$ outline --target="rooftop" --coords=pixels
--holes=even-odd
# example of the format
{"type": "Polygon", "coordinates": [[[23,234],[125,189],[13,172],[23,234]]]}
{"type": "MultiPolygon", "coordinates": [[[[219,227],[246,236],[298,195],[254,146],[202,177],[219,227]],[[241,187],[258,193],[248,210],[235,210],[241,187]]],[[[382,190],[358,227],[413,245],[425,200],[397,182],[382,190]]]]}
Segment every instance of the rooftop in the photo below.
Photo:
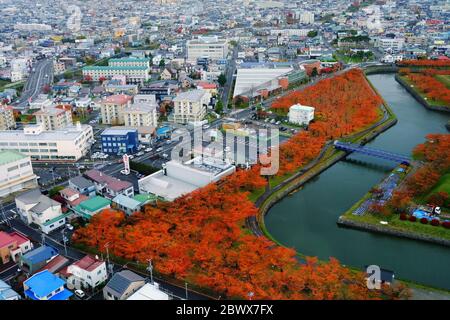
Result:
{"type": "Polygon", "coordinates": [[[85,210],[92,212],[98,211],[99,210],[110,205],[111,201],[107,199],[100,196],[96,196],[80,203],[77,207],[79,207],[85,210]]]}
{"type": "MultiPolygon", "coordinates": [[[[24,285],[28,287],[29,289],[25,291],[25,294],[32,299],[35,300],[44,298],[55,290],[64,286],[65,282],[61,279],[47,270],[41,272],[34,275],[25,281],[24,285]]],[[[73,294],[67,290],[63,290],[64,294],[62,295],[58,294],[54,296],[51,300],[65,300],[73,294]]]]}
{"type": "Polygon", "coordinates": [[[89,255],[87,255],[81,259],[72,264],[75,266],[82,269],[90,272],[95,270],[100,266],[103,264],[105,264],[105,262],[95,258],[89,255]]]}
{"type": "Polygon", "coordinates": [[[182,101],[189,100],[187,101],[197,102],[201,100],[207,92],[208,91],[206,91],[202,89],[194,89],[196,90],[192,90],[180,93],[173,99],[174,102],[178,101],[182,101]]]}
{"type": "Polygon", "coordinates": [[[126,196],[121,194],[118,195],[112,199],[112,201],[122,206],[130,209],[135,210],[139,209],[141,202],[132,198],[126,196]]]}
{"type": "Polygon", "coordinates": [[[21,160],[22,159],[26,158],[28,157],[24,155],[19,152],[10,150],[3,150],[5,151],[0,151],[0,165],[5,165],[5,164],[21,160]]]}

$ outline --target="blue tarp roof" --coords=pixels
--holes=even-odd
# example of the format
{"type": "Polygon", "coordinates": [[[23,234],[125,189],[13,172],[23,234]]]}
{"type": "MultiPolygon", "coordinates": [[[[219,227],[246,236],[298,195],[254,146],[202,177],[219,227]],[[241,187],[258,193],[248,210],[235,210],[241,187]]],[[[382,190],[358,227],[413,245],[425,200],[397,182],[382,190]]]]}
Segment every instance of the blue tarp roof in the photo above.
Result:
{"type": "Polygon", "coordinates": [[[161,127],[156,130],[158,136],[159,135],[163,135],[167,133],[169,130],[170,132],[170,127],[168,126],[163,126],[165,127],[161,127]]]}
{"type": "MultiPolygon", "coordinates": [[[[26,295],[35,300],[46,297],[48,295],[65,284],[65,281],[61,279],[47,270],[37,273],[25,281],[24,283],[29,289],[25,291],[26,295]]],[[[52,298],[55,300],[58,300],[54,298],[60,294],[59,293],[52,298]]],[[[68,294],[66,293],[60,296],[64,297],[68,294]]],[[[65,291],[61,291],[62,294],[65,291]]]]}

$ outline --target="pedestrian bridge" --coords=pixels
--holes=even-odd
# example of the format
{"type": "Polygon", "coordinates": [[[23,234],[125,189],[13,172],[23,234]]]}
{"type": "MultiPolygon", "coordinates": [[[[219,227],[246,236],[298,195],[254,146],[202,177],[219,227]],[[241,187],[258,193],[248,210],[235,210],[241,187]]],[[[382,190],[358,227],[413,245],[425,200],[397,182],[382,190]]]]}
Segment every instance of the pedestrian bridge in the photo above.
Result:
{"type": "Polygon", "coordinates": [[[407,156],[399,154],[378,149],[355,144],[341,142],[336,140],[334,143],[334,148],[348,152],[354,152],[383,159],[401,163],[410,164],[411,162],[411,158],[407,156]]]}

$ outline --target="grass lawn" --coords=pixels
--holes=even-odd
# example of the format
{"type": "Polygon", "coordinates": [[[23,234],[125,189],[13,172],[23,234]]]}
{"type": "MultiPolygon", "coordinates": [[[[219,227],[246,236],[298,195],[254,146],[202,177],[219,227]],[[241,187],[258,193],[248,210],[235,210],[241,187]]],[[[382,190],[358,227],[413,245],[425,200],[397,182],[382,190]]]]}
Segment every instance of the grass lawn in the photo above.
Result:
{"type": "Polygon", "coordinates": [[[449,90],[450,88],[450,75],[436,75],[435,77],[441,82],[445,84],[449,90]]]}
{"type": "Polygon", "coordinates": [[[383,225],[384,228],[393,230],[404,231],[408,231],[424,235],[429,235],[440,238],[450,240],[450,229],[447,229],[441,226],[433,226],[429,224],[423,224],[418,221],[414,222],[400,220],[399,215],[395,214],[389,217],[375,216],[370,214],[366,214],[362,216],[358,216],[351,214],[346,214],[345,217],[351,220],[356,221],[368,223],[376,225],[381,226],[380,221],[387,221],[389,225],[383,225]]]}
{"type": "Polygon", "coordinates": [[[252,193],[250,193],[248,197],[250,201],[255,202],[264,192],[265,191],[265,187],[262,187],[262,188],[254,190],[252,193]]]}
{"type": "Polygon", "coordinates": [[[438,101],[429,99],[423,92],[419,90],[417,86],[406,77],[404,76],[400,76],[409,86],[423,98],[431,105],[438,106],[447,106],[447,104],[443,101],[438,101]],[[412,85],[413,87],[410,86],[412,85]]]}

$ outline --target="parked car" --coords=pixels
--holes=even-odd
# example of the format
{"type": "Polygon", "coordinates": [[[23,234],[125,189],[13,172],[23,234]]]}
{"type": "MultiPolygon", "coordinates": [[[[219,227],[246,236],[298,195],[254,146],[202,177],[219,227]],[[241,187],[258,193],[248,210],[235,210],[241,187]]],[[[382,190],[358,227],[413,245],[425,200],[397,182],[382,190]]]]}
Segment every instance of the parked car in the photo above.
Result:
{"type": "Polygon", "coordinates": [[[154,149],[150,148],[147,148],[146,147],[145,152],[150,152],[154,149]]]}
{"type": "Polygon", "coordinates": [[[67,224],[65,225],[67,229],[72,230],[75,228],[70,224],[67,224]]]}
{"type": "Polygon", "coordinates": [[[161,152],[163,149],[160,147],[156,149],[157,152],[161,152]]]}
{"type": "Polygon", "coordinates": [[[81,298],[81,299],[85,297],[86,295],[84,292],[84,291],[77,289],[79,290],[75,290],[75,295],[80,298],[81,298]]]}

